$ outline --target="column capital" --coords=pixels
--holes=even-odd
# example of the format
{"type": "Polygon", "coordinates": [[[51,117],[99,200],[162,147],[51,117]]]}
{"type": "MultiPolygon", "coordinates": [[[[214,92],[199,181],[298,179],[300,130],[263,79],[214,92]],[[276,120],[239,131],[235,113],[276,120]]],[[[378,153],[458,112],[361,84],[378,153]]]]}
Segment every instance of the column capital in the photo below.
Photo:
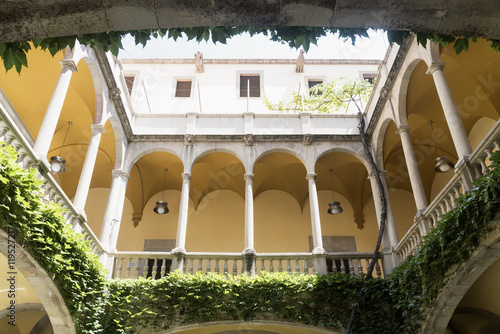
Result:
{"type": "Polygon", "coordinates": [[[406,125],[400,125],[397,129],[396,133],[400,135],[401,133],[405,132],[409,132],[410,128],[410,126],[406,125]]]}
{"type": "Polygon", "coordinates": [[[64,60],[60,60],[60,65],[61,63],[62,70],[67,69],[65,68],[69,69],[73,72],[78,72],[78,69],[76,64],[74,60],[70,59],[62,59],[64,60]]]}
{"type": "Polygon", "coordinates": [[[186,180],[191,180],[192,176],[192,173],[183,173],[181,174],[183,179],[185,180],[188,179],[186,180]]]}
{"type": "Polygon", "coordinates": [[[306,180],[310,180],[311,179],[315,180],[317,176],[317,174],[315,173],[308,173],[306,176],[306,180]]]}
{"type": "Polygon", "coordinates": [[[118,177],[125,178],[123,179],[128,179],[130,178],[130,174],[122,170],[117,169],[113,169],[115,170],[112,170],[112,176],[117,178],[118,177]]]}
{"type": "Polygon", "coordinates": [[[246,181],[250,181],[254,180],[254,174],[250,173],[245,173],[244,176],[244,180],[246,181]]]}
{"type": "Polygon", "coordinates": [[[443,70],[443,69],[446,64],[445,62],[431,62],[426,73],[431,75],[437,70],[443,70]]]}
{"type": "Polygon", "coordinates": [[[92,131],[92,136],[96,136],[94,135],[105,133],[105,130],[103,125],[97,124],[90,124],[92,131]]]}
{"type": "MultiPolygon", "coordinates": [[[[378,172],[379,176],[383,179],[386,176],[387,172],[386,170],[382,170],[378,172]]],[[[368,175],[367,179],[375,179],[375,175],[376,175],[374,172],[370,172],[368,175]]]]}

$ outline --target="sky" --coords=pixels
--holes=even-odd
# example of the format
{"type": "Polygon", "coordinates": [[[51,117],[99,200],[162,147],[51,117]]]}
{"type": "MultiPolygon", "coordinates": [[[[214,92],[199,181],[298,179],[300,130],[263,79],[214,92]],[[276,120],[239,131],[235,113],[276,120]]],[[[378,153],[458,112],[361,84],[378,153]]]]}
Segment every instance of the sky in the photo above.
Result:
{"type": "MultiPolygon", "coordinates": [[[[175,42],[171,39],[159,39],[151,40],[144,49],[141,45],[136,46],[132,37],[128,36],[122,41],[124,48],[119,54],[119,59],[170,58],[194,58],[194,54],[198,51],[202,52],[204,59],[220,58],[225,59],[295,59],[299,55],[299,51],[288,47],[288,45],[270,41],[268,36],[258,35],[251,37],[247,34],[231,38],[226,45],[219,43],[215,46],[213,42],[203,42],[189,41],[185,38],[179,39],[175,42]]],[[[336,36],[331,34],[318,40],[318,46],[312,45],[306,55],[306,59],[383,59],[389,44],[385,32],[377,31],[369,30],[370,38],[359,39],[354,47],[350,41],[342,41],[336,36]]]]}

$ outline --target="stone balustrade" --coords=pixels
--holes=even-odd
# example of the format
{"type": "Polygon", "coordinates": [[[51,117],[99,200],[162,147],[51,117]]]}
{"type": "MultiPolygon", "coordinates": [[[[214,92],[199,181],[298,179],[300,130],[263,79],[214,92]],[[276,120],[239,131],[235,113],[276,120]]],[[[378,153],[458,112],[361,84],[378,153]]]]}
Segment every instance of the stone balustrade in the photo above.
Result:
{"type": "Polygon", "coordinates": [[[486,174],[489,170],[488,165],[492,152],[500,149],[500,122],[499,120],[473,152],[473,153],[458,163],[454,173],[456,173],[448,183],[422,213],[418,213],[415,218],[415,222],[400,241],[395,251],[401,261],[404,261],[407,257],[415,252],[422,244],[423,238],[438,222],[441,216],[447,213],[457,206],[456,199],[467,192],[471,187],[470,183],[481,176],[486,174]]]}
{"type": "MultiPolygon", "coordinates": [[[[134,279],[139,277],[160,279],[173,270],[172,263],[173,255],[169,252],[116,252],[113,272],[111,277],[117,279],[134,279]]],[[[213,273],[230,275],[251,274],[244,271],[244,255],[240,253],[217,253],[187,252],[185,258],[183,272],[188,274],[205,273],[213,273]]],[[[264,273],[285,272],[299,274],[316,274],[312,253],[256,253],[255,258],[255,274],[260,275],[264,273]]],[[[343,252],[327,253],[325,260],[330,273],[334,271],[356,275],[366,274],[366,269],[373,255],[372,253],[343,252]]],[[[382,278],[382,258],[376,263],[374,276],[382,278]]]]}
{"type": "Polygon", "coordinates": [[[0,140],[13,146],[19,154],[17,162],[23,168],[27,169],[32,167],[38,170],[37,176],[43,183],[41,187],[42,196],[42,200],[47,202],[50,201],[60,205],[64,210],[63,216],[67,224],[70,224],[76,232],[84,235],[84,240],[88,241],[90,246],[95,254],[100,255],[103,253],[103,249],[98,239],[87,224],[86,219],[82,214],[78,213],[73,204],[50,174],[48,164],[38,159],[34,151],[12,119],[6,113],[0,113],[0,140]]]}

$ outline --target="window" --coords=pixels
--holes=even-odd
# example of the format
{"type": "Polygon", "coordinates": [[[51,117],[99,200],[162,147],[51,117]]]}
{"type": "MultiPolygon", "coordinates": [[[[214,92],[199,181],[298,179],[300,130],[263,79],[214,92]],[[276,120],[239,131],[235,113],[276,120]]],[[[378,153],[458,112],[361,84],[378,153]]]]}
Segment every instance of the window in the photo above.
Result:
{"type": "Polygon", "coordinates": [[[177,80],[176,84],[175,97],[190,97],[191,95],[192,81],[190,80],[177,80]]]}
{"type": "Polygon", "coordinates": [[[240,97],[260,97],[260,75],[256,74],[255,75],[249,74],[245,75],[240,75],[240,97]],[[248,89],[248,85],[250,85],[250,88],[248,92],[248,89]]]}
{"type": "MultiPolygon", "coordinates": [[[[308,89],[310,89],[315,86],[318,85],[323,84],[323,80],[319,79],[308,79],[308,89]]],[[[317,92],[310,92],[310,95],[314,94],[317,95],[321,95],[322,93],[322,91],[320,90],[317,92]]]]}
{"type": "Polygon", "coordinates": [[[308,87],[309,89],[315,86],[323,83],[323,80],[317,79],[309,79],[308,82],[308,87]]]}
{"type": "Polygon", "coordinates": [[[125,82],[130,96],[132,94],[132,90],[135,78],[135,76],[133,76],[127,75],[129,76],[124,76],[125,82]]]}
{"type": "Polygon", "coordinates": [[[377,74],[365,74],[367,73],[363,74],[363,80],[366,81],[367,81],[372,85],[374,84],[377,76],[377,74]]]}

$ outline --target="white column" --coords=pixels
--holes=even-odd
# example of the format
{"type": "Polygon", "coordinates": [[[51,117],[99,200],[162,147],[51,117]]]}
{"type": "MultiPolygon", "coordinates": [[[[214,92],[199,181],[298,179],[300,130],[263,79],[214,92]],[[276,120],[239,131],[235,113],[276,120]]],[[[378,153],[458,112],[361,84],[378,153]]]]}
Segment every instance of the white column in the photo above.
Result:
{"type": "Polygon", "coordinates": [[[428,69],[427,73],[432,75],[434,80],[439,97],[450,132],[459,158],[469,155],[472,152],[470,144],[461,119],[445,77],[443,70],[445,63],[439,62],[432,62],[428,69]]]}
{"type": "Polygon", "coordinates": [[[176,243],[176,248],[171,252],[180,252],[185,253],[185,247],[187,228],[188,213],[189,203],[189,194],[190,182],[192,175],[191,173],[182,173],[183,182],[181,191],[180,208],[179,210],[178,225],[176,243]]]}
{"type": "Polygon", "coordinates": [[[44,117],[43,121],[38,134],[34,147],[34,151],[41,157],[45,157],[48,153],[50,146],[59,118],[71,79],[72,73],[78,71],[76,64],[73,60],[60,60],[62,69],[58,80],[44,117]]]}
{"type": "Polygon", "coordinates": [[[253,197],[253,184],[254,174],[244,174],[245,184],[245,250],[254,250],[254,220],[253,197]]]}
{"type": "Polygon", "coordinates": [[[103,224],[100,236],[100,241],[105,249],[109,251],[115,251],[119,230],[121,217],[123,210],[127,183],[129,178],[129,174],[121,170],[112,170],[112,177],[113,175],[109,196],[103,220],[103,224]]]}
{"type": "MultiPolygon", "coordinates": [[[[386,197],[386,210],[387,214],[386,217],[385,232],[383,238],[384,247],[384,251],[391,252],[396,247],[399,242],[393,214],[387,189],[385,182],[385,171],[381,171],[380,174],[381,179],[384,189],[386,197]]],[[[380,219],[382,211],[382,204],[380,200],[379,193],[379,188],[374,174],[370,172],[369,178],[371,186],[375,208],[377,219],[377,223],[380,229],[380,219]]]]}
{"type": "Polygon", "coordinates": [[[424,189],[414,151],[409,134],[410,126],[400,126],[397,131],[401,138],[405,159],[414,196],[416,204],[417,210],[422,210],[426,208],[428,204],[426,198],[424,189]]]}
{"type": "Polygon", "coordinates": [[[316,187],[315,181],[316,177],[316,173],[310,173],[305,177],[308,181],[309,194],[310,206],[311,219],[312,229],[313,247],[313,252],[324,252],[322,237],[321,226],[320,221],[319,206],[316,187]]]}
{"type": "Polygon", "coordinates": [[[101,136],[101,134],[105,132],[103,125],[91,124],[92,132],[92,136],[89,143],[84,163],[82,169],[78,185],[75,196],[74,203],[75,207],[83,213],[85,206],[95,165],[96,160],[101,136]]]}
{"type": "Polygon", "coordinates": [[[381,181],[383,185],[386,198],[387,221],[386,226],[390,244],[392,249],[398,245],[399,241],[396,226],[395,220],[389,195],[386,179],[386,171],[380,171],[380,175],[381,181]]]}

